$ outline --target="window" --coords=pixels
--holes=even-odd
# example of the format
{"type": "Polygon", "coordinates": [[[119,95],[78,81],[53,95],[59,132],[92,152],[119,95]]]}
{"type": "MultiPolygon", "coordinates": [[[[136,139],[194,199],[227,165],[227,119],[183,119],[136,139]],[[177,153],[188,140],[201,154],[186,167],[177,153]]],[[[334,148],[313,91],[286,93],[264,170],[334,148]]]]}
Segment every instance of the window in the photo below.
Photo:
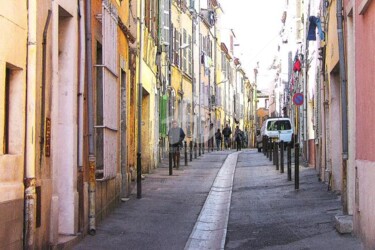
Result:
{"type": "Polygon", "coordinates": [[[191,124],[192,114],[192,110],[191,103],[187,103],[186,110],[187,108],[187,112],[186,129],[186,134],[189,138],[192,134],[192,128],[191,124]]]}
{"type": "Polygon", "coordinates": [[[188,37],[188,45],[189,43],[188,50],[188,73],[191,77],[192,75],[192,59],[193,61],[192,56],[192,37],[190,34],[188,37]]]}
{"type": "Polygon", "coordinates": [[[3,154],[8,154],[9,152],[9,112],[10,92],[10,69],[6,68],[5,84],[4,103],[4,124],[3,143],[3,154]]]}
{"type": "Polygon", "coordinates": [[[145,0],[145,25],[148,29],[153,39],[156,41],[157,37],[157,31],[158,27],[157,23],[158,17],[157,19],[158,9],[158,1],[156,0],[145,0]]]}
{"type": "Polygon", "coordinates": [[[173,55],[174,53],[173,61],[175,65],[179,66],[181,65],[180,50],[180,36],[181,36],[179,32],[178,32],[176,28],[174,30],[174,48],[173,55]]]}
{"type": "Polygon", "coordinates": [[[269,121],[267,125],[267,130],[271,131],[284,130],[289,130],[291,129],[291,125],[289,121],[287,120],[277,120],[275,121],[269,121]]]}
{"type": "Polygon", "coordinates": [[[169,0],[162,0],[161,2],[160,0],[161,7],[160,5],[162,15],[161,20],[161,29],[162,27],[161,34],[161,43],[165,45],[169,45],[170,41],[170,30],[169,25],[170,21],[169,12],[169,0]]]}
{"type": "MultiPolygon", "coordinates": [[[[185,73],[187,70],[187,47],[180,47],[182,50],[182,69],[185,73]]],[[[187,43],[187,34],[186,29],[183,29],[183,31],[182,42],[180,46],[185,46],[187,43]]]]}
{"type": "Polygon", "coordinates": [[[116,9],[109,3],[103,2],[102,17],[102,27],[103,45],[97,44],[97,68],[96,91],[96,134],[97,178],[102,179],[115,178],[118,159],[116,147],[117,147],[118,136],[118,93],[119,89],[117,80],[118,64],[117,33],[117,14],[116,9]]]}
{"type": "Polygon", "coordinates": [[[2,119],[4,122],[2,127],[0,127],[0,141],[2,142],[0,145],[0,154],[20,154],[23,149],[23,138],[22,133],[24,126],[24,117],[23,113],[24,107],[24,99],[22,98],[24,95],[24,81],[22,71],[17,67],[7,63],[5,69],[5,84],[0,84],[0,91],[3,93],[0,93],[0,110],[4,110],[2,119]]]}

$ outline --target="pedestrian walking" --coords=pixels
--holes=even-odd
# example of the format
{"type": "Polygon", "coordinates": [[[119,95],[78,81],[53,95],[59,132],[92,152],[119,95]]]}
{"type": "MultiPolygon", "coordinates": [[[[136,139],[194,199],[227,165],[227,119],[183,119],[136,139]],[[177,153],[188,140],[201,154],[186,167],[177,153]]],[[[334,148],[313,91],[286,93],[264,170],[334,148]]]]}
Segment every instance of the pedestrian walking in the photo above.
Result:
{"type": "Polygon", "coordinates": [[[217,149],[218,152],[221,148],[222,139],[222,135],[220,130],[219,128],[215,134],[215,137],[217,149]]]}
{"type": "Polygon", "coordinates": [[[237,151],[241,151],[242,143],[243,136],[243,132],[239,129],[239,126],[236,126],[235,132],[234,134],[236,145],[237,151]]]}
{"type": "Polygon", "coordinates": [[[223,129],[222,133],[224,137],[224,143],[225,149],[229,148],[230,146],[230,136],[232,133],[231,128],[227,125],[229,124],[226,124],[224,129],[223,129]]]}
{"type": "Polygon", "coordinates": [[[185,137],[185,134],[182,128],[179,127],[176,120],[172,120],[172,126],[168,132],[169,146],[170,149],[172,153],[173,163],[173,167],[177,169],[179,168],[180,156],[180,149],[182,146],[183,141],[185,137]]]}

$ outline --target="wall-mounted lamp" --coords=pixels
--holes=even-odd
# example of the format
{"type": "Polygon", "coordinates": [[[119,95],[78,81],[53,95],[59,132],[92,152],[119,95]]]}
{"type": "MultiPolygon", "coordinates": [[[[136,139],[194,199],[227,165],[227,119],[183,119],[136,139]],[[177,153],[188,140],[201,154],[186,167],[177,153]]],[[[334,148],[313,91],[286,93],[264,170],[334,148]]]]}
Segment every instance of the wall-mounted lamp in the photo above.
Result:
{"type": "Polygon", "coordinates": [[[190,46],[190,43],[186,43],[188,44],[182,44],[179,48],[180,50],[181,48],[181,50],[186,48],[190,46]]]}

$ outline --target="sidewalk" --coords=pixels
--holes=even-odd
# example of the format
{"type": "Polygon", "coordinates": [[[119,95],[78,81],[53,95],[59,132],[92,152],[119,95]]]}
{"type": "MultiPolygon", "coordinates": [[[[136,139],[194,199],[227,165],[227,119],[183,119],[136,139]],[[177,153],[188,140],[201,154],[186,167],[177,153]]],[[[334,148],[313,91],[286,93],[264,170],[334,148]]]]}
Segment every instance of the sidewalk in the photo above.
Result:
{"type": "Polygon", "coordinates": [[[142,198],[137,200],[135,190],[128,201],[123,203],[106,219],[97,227],[97,232],[95,236],[88,235],[77,245],[72,249],[145,249],[149,250],[154,249],[183,249],[194,227],[196,221],[217,174],[226,158],[228,154],[235,151],[222,151],[216,152],[206,153],[184,166],[184,161],[182,158],[179,170],[173,169],[173,176],[169,176],[168,162],[164,160],[162,165],[151,174],[146,175],[144,181],[142,181],[142,198]]]}

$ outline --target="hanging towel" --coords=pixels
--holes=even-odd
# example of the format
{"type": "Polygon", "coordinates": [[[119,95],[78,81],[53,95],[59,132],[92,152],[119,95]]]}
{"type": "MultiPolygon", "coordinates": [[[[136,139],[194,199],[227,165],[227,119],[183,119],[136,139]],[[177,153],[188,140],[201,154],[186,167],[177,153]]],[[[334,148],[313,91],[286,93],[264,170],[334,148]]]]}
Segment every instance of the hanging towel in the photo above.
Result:
{"type": "Polygon", "coordinates": [[[314,16],[310,16],[309,19],[309,27],[308,31],[307,40],[314,41],[316,40],[316,28],[318,28],[318,30],[319,36],[321,41],[324,41],[325,37],[324,36],[324,32],[322,31],[321,22],[320,18],[314,16]]]}

